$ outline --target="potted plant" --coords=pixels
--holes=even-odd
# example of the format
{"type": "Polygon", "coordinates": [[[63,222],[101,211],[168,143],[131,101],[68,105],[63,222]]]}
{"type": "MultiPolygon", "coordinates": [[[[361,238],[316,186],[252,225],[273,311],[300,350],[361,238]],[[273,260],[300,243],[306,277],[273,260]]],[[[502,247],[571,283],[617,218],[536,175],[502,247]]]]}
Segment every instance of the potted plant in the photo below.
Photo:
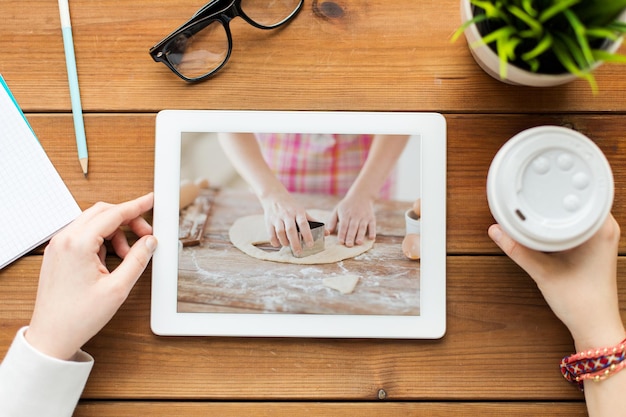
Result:
{"type": "Polygon", "coordinates": [[[595,93],[598,89],[592,71],[604,61],[609,62],[626,63],[626,56],[616,53],[626,32],[626,0],[461,0],[461,15],[463,23],[452,37],[453,42],[464,33],[476,61],[489,75],[511,84],[534,86],[549,86],[563,84],[578,78],[586,79],[595,93]]]}

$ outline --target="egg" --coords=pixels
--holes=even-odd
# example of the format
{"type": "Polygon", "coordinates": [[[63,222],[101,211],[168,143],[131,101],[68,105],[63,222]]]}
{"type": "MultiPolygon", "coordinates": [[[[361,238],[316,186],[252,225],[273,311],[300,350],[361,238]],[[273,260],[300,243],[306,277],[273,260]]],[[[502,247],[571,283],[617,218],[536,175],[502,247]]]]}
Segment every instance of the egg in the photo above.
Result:
{"type": "Polygon", "coordinates": [[[418,218],[421,217],[421,199],[417,199],[413,204],[413,206],[412,208],[414,212],[417,216],[418,218]]]}
{"type": "Polygon", "coordinates": [[[420,235],[416,234],[407,234],[404,238],[402,244],[402,250],[404,254],[407,258],[412,260],[416,260],[420,259],[420,247],[421,243],[420,239],[420,235]]]}

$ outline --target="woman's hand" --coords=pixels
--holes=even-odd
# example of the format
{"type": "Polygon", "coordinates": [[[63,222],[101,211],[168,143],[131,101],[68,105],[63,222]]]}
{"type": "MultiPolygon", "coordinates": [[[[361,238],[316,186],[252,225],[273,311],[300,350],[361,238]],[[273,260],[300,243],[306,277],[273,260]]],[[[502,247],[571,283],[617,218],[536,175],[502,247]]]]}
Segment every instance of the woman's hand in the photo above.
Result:
{"type": "Polygon", "coordinates": [[[98,203],[85,211],[73,222],[51,239],[45,250],[41,269],[36,302],[30,325],[26,333],[26,338],[33,347],[43,353],[64,360],[71,359],[84,344],[106,325],[126,299],[130,291],[148,264],[157,244],[156,239],[151,235],[152,227],[140,216],[153,207],[153,194],[151,193],[134,200],[117,205],[98,203]],[[124,260],[115,270],[109,271],[105,264],[105,240],[109,240],[116,253],[124,260]],[[140,239],[130,248],[121,225],[128,226],[140,239]]]}
{"type": "Polygon", "coordinates": [[[616,277],[617,253],[620,234],[619,226],[611,214],[602,227],[590,240],[571,250],[554,253],[545,253],[532,250],[522,246],[506,235],[499,225],[492,225],[489,229],[489,235],[502,250],[534,279],[546,300],[556,315],[569,329],[576,343],[577,350],[582,350],[613,345],[624,339],[625,334],[619,311],[616,277]]]}
{"type": "Polygon", "coordinates": [[[364,243],[366,235],[368,239],[373,240],[376,236],[376,221],[372,199],[349,193],[334,209],[326,229],[331,233],[337,230],[338,242],[348,247],[356,245],[360,245],[364,243]]]}
{"type": "Polygon", "coordinates": [[[282,191],[262,198],[261,201],[264,211],[266,225],[270,240],[270,244],[275,247],[284,246],[290,246],[295,253],[301,253],[302,248],[298,234],[298,229],[302,234],[303,239],[308,248],[314,245],[314,240],[308,222],[309,218],[305,209],[296,202],[287,191],[282,191]]]}

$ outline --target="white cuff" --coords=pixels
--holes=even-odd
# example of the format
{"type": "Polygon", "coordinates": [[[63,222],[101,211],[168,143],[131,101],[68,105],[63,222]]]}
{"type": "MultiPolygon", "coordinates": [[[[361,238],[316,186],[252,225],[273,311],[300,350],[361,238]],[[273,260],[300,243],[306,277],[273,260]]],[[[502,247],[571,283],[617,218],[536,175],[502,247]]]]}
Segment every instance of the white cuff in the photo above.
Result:
{"type": "Polygon", "coordinates": [[[72,361],[64,361],[45,355],[29,345],[24,336],[27,326],[19,330],[0,367],[0,416],[7,417],[45,417],[49,416],[62,417],[71,417],[86,383],[94,362],[93,357],[80,350],[72,361]]]}

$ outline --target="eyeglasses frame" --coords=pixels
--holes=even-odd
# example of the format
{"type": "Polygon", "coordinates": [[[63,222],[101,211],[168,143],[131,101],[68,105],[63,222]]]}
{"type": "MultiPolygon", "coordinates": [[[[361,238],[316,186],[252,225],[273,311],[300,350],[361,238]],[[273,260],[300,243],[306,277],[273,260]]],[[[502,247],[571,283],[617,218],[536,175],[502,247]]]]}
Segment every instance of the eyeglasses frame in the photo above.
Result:
{"type": "Polygon", "coordinates": [[[291,20],[299,13],[303,6],[304,0],[299,0],[298,4],[291,14],[281,21],[270,26],[262,25],[254,21],[245,14],[241,8],[241,0],[212,0],[197,11],[188,21],[172,32],[159,42],[149,49],[149,53],[155,62],[161,62],[166,65],[169,69],[182,79],[188,82],[197,82],[209,78],[225,66],[229,59],[232,51],[232,35],[230,29],[229,22],[238,16],[254,27],[265,30],[269,30],[277,28],[287,23],[291,20]],[[212,70],[202,76],[191,78],[184,75],[177,70],[170,62],[167,57],[167,51],[163,48],[179,35],[197,25],[202,23],[205,26],[192,33],[196,34],[217,20],[224,28],[227,34],[228,46],[228,51],[226,56],[221,64],[212,70]],[[211,10],[218,8],[217,12],[211,10]]]}

